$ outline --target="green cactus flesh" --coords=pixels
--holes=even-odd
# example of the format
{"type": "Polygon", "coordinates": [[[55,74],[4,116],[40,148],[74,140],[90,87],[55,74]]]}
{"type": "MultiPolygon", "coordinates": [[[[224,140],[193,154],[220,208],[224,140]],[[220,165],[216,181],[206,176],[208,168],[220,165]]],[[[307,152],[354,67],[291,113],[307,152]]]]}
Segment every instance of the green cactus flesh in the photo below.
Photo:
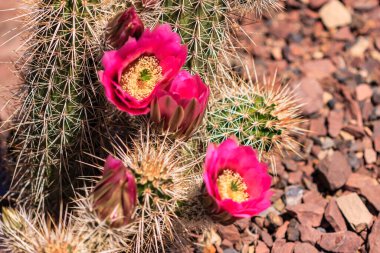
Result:
{"type": "Polygon", "coordinates": [[[233,98],[226,98],[218,101],[215,106],[215,109],[210,112],[208,118],[207,130],[211,141],[214,142],[219,143],[234,134],[239,139],[242,144],[249,145],[258,150],[268,152],[274,147],[274,139],[282,135],[282,129],[277,127],[276,124],[280,120],[274,113],[276,108],[274,104],[267,105],[262,96],[254,96],[253,98],[249,98],[246,96],[240,96],[233,98]]]}
{"type": "Polygon", "coordinates": [[[208,69],[217,56],[225,35],[226,29],[224,25],[226,12],[226,6],[223,0],[206,0],[202,1],[182,0],[178,1],[168,0],[163,0],[161,17],[162,21],[167,22],[173,25],[175,30],[180,34],[183,41],[188,47],[189,53],[187,64],[187,68],[196,71],[203,73],[208,69]]]}
{"type": "Polygon", "coordinates": [[[101,117],[102,92],[96,81],[101,44],[94,28],[99,18],[103,13],[100,8],[101,0],[45,0],[37,2],[31,15],[32,23],[35,27],[32,32],[28,47],[24,56],[21,71],[23,73],[25,97],[17,118],[17,127],[11,147],[16,165],[16,171],[21,174],[21,187],[29,186],[28,193],[38,201],[40,197],[48,192],[61,195],[62,188],[72,188],[72,179],[79,174],[84,152],[93,152],[95,143],[92,130],[97,118],[101,117]]]}

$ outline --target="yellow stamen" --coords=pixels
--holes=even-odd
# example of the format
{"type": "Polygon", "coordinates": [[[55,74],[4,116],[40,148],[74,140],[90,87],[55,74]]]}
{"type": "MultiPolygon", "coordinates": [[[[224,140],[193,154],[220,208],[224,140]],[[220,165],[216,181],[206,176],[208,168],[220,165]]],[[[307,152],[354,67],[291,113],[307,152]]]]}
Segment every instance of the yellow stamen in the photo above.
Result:
{"type": "Polygon", "coordinates": [[[149,96],[155,87],[157,83],[162,79],[162,69],[159,63],[157,58],[153,56],[144,56],[140,58],[123,72],[121,79],[121,83],[122,89],[130,95],[138,100],[142,100],[149,96]]]}
{"type": "Polygon", "coordinates": [[[223,171],[223,173],[218,177],[217,182],[217,184],[220,196],[222,200],[227,199],[231,199],[236,202],[241,202],[246,201],[249,197],[248,193],[246,192],[247,188],[247,186],[244,182],[242,177],[239,174],[232,171],[228,169],[227,169],[223,171]]]}

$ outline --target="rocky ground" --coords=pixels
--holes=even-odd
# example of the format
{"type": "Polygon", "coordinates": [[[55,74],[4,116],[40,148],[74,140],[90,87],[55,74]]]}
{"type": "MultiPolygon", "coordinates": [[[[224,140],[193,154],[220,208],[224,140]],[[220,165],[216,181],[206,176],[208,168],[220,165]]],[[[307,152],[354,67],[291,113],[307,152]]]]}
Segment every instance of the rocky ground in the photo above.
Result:
{"type": "MultiPolygon", "coordinates": [[[[342,2],[335,0],[290,0],[285,3],[285,11],[261,22],[249,21],[242,25],[255,42],[255,46],[249,44],[246,60],[250,62],[254,59],[258,74],[272,75],[277,68],[279,77],[299,87],[297,93],[304,105],[303,110],[304,116],[310,120],[305,126],[311,133],[299,138],[304,147],[300,151],[302,156],[291,155],[286,159],[278,159],[277,169],[278,175],[273,181],[273,205],[263,216],[241,220],[230,226],[219,226],[207,235],[208,244],[203,252],[286,253],[342,252],[365,252],[376,253],[380,252],[380,85],[380,8],[378,0],[346,0],[342,2]]],[[[9,70],[9,65],[0,64],[1,81],[1,94],[8,90],[9,84],[16,84],[9,70]]],[[[14,44],[0,50],[0,62],[9,62],[9,52],[16,48],[14,44]]],[[[10,1],[1,1],[0,9],[9,4],[10,1]]],[[[0,25],[0,33],[10,28],[0,25]]],[[[199,241],[204,241],[200,236],[199,241]]]]}
{"type": "Polygon", "coordinates": [[[306,104],[303,108],[303,115],[310,120],[305,126],[311,133],[299,138],[304,147],[300,150],[302,157],[291,155],[286,159],[278,159],[277,169],[278,176],[273,183],[274,194],[272,198],[273,205],[263,216],[239,221],[232,225],[219,227],[208,235],[206,252],[285,253],[343,252],[351,253],[358,252],[380,253],[380,247],[380,97],[380,8],[378,0],[346,0],[342,2],[335,0],[291,0],[286,3],[284,12],[267,19],[263,22],[247,22],[242,25],[255,42],[256,46],[249,46],[249,53],[246,57],[247,62],[254,60],[258,73],[272,75],[277,68],[279,77],[295,85],[300,85],[297,91],[301,101],[306,104]]]}

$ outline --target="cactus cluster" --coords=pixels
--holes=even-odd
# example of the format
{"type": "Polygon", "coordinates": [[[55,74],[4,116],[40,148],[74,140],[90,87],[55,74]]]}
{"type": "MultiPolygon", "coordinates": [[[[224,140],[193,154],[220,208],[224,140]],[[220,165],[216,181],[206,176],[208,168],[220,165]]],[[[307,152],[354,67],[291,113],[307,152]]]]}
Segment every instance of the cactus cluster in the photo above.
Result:
{"type": "Polygon", "coordinates": [[[22,104],[13,120],[15,121],[15,130],[10,145],[10,160],[14,162],[17,178],[15,190],[22,193],[22,197],[26,197],[37,203],[47,195],[53,195],[52,199],[60,199],[63,194],[72,191],[73,179],[80,174],[82,165],[78,161],[84,160],[82,152],[95,152],[97,139],[93,138],[96,133],[94,129],[103,117],[104,104],[101,90],[97,82],[97,69],[103,46],[101,31],[98,31],[109,15],[107,8],[116,8],[115,1],[91,0],[38,0],[26,2],[28,9],[27,21],[30,28],[27,33],[30,37],[27,42],[24,56],[18,62],[19,69],[24,83],[22,90],[24,95],[21,96],[22,104]]]}
{"type": "MultiPolygon", "coordinates": [[[[97,199],[91,200],[91,193],[109,189],[110,186],[117,187],[114,183],[101,181],[95,188],[91,187],[86,188],[87,196],[81,197],[77,204],[75,219],[78,227],[86,227],[88,231],[94,231],[89,244],[94,252],[99,252],[113,249],[122,248],[127,252],[164,252],[172,245],[181,243],[183,239],[181,235],[185,229],[181,222],[179,211],[181,206],[192,198],[200,184],[200,174],[192,169],[196,161],[190,161],[182,156],[180,152],[183,148],[183,143],[179,141],[172,141],[164,136],[153,135],[140,133],[140,138],[129,148],[125,145],[115,146],[115,156],[119,158],[125,168],[129,169],[134,176],[136,181],[138,200],[132,222],[126,222],[123,227],[119,224],[111,223],[109,219],[103,219],[96,210],[100,207],[111,207],[113,195],[109,194],[109,198],[102,200],[97,199]]],[[[115,218],[117,212],[112,212],[115,218]]]]}
{"type": "Polygon", "coordinates": [[[302,121],[300,118],[300,107],[291,89],[277,82],[275,75],[272,81],[267,82],[265,78],[263,83],[251,79],[245,80],[238,77],[230,75],[219,81],[220,83],[219,87],[220,91],[215,97],[207,117],[207,126],[206,126],[208,138],[211,142],[219,143],[233,135],[237,137],[241,143],[251,146],[259,151],[261,157],[265,159],[271,158],[274,153],[281,153],[284,149],[294,151],[297,144],[293,136],[304,131],[298,124],[302,121]]]}
{"type": "MultiPolygon", "coordinates": [[[[208,221],[198,205],[205,174],[199,166],[204,157],[206,142],[221,142],[231,135],[235,135],[242,144],[251,145],[263,155],[281,151],[285,144],[291,149],[295,143],[291,135],[303,131],[298,128],[298,107],[290,90],[277,87],[275,81],[261,86],[257,82],[236,77],[225,67],[236,54],[234,50],[236,17],[246,14],[241,8],[255,11],[257,16],[280,7],[278,0],[156,0],[143,1],[102,0],[28,0],[30,33],[25,54],[18,64],[24,83],[23,103],[13,120],[16,122],[10,145],[10,160],[15,166],[13,193],[24,203],[31,206],[31,211],[20,209],[5,209],[0,224],[0,239],[7,250],[18,252],[167,252],[186,243],[186,231],[199,221],[208,221]],[[198,131],[206,111],[210,90],[214,97],[207,118],[206,131],[198,131]],[[115,49],[104,54],[103,62],[108,68],[98,72],[100,60],[106,47],[115,49]],[[104,158],[104,152],[111,154],[104,166],[93,166],[96,160],[104,158]],[[180,71],[186,58],[186,47],[180,43],[180,37],[189,50],[185,68],[198,74],[180,71]],[[153,58],[154,65],[138,65],[140,58],[153,58]],[[144,26],[150,28],[161,22],[169,23],[179,36],[167,25],[144,31],[144,26]],[[146,95],[138,96],[129,89],[132,82],[138,94],[147,87],[146,95]],[[123,13],[117,11],[133,5],[142,19],[130,8],[123,13]],[[153,70],[159,67],[166,70],[152,78],[153,70]],[[56,211],[62,206],[69,211],[63,216],[56,211]],[[168,67],[182,57],[180,66],[168,67]],[[138,133],[128,125],[126,121],[138,127],[138,133]],[[167,61],[156,61],[159,54],[167,61]],[[142,42],[144,51],[136,46],[142,42]],[[106,96],[116,107],[105,101],[106,96]],[[170,132],[162,134],[162,127],[170,132]],[[136,78],[130,81],[132,71],[136,78]],[[151,86],[144,86],[150,80],[151,86]],[[104,88],[99,83],[97,73],[104,88]],[[59,220],[57,225],[51,220],[59,220]]],[[[211,163],[222,157],[224,148],[232,146],[227,144],[207,159],[210,166],[208,188],[220,176],[211,163]]],[[[270,179],[265,166],[253,159],[258,172],[268,177],[266,186],[270,187],[270,179]]],[[[224,179],[227,192],[231,185],[228,180],[240,177],[231,171],[224,179]]],[[[252,149],[243,170],[250,169],[248,164],[256,154],[252,149]]],[[[218,204],[232,199],[225,193],[218,204]]],[[[243,186],[241,190],[244,198],[250,197],[243,186]]],[[[208,152],[212,153],[219,146],[212,144],[208,152]]],[[[239,143],[234,143],[235,150],[240,150],[239,143]]]]}

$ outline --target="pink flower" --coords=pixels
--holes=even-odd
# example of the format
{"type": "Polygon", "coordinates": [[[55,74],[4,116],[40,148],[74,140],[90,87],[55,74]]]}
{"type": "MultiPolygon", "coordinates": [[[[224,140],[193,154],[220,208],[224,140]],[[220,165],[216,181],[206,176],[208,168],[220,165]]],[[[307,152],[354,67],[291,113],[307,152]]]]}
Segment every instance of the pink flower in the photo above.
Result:
{"type": "Polygon", "coordinates": [[[255,150],[248,146],[240,146],[234,138],[229,138],[218,146],[214,144],[210,144],[207,150],[204,175],[203,176],[207,194],[211,199],[207,204],[207,208],[211,208],[210,212],[219,220],[226,223],[237,218],[251,217],[258,214],[266,209],[270,206],[270,201],[271,191],[270,193],[271,178],[267,171],[267,165],[259,162],[255,150]]]}
{"type": "Polygon", "coordinates": [[[188,72],[183,70],[175,77],[166,91],[161,91],[157,93],[157,99],[152,103],[151,110],[151,119],[158,123],[163,122],[164,129],[168,130],[184,137],[188,137],[198,128],[202,121],[207,105],[209,94],[209,89],[207,85],[206,86],[198,75],[193,76],[188,72]]]}
{"type": "Polygon", "coordinates": [[[95,187],[93,194],[94,204],[93,202],[94,209],[101,219],[105,220],[113,227],[120,227],[128,224],[132,221],[132,217],[137,203],[137,188],[134,176],[124,165],[121,161],[110,156],[106,160],[103,173],[103,177],[95,187]]]}
{"type": "Polygon", "coordinates": [[[110,45],[116,48],[120,48],[128,41],[129,37],[132,37],[138,39],[142,34],[144,30],[144,26],[141,20],[133,7],[131,7],[125,11],[120,13],[109,23],[106,36],[107,36],[107,40],[110,45]]]}
{"type": "Polygon", "coordinates": [[[180,36],[172,31],[169,25],[161,25],[156,27],[153,31],[146,29],[138,41],[134,38],[130,38],[124,46],[118,50],[105,52],[102,61],[105,70],[99,72],[100,80],[104,87],[106,96],[110,102],[114,104],[119,110],[124,111],[132,115],[138,115],[147,114],[150,109],[150,104],[158,90],[164,89],[177,74],[185,62],[187,53],[186,47],[180,44],[181,40],[180,36]]]}

